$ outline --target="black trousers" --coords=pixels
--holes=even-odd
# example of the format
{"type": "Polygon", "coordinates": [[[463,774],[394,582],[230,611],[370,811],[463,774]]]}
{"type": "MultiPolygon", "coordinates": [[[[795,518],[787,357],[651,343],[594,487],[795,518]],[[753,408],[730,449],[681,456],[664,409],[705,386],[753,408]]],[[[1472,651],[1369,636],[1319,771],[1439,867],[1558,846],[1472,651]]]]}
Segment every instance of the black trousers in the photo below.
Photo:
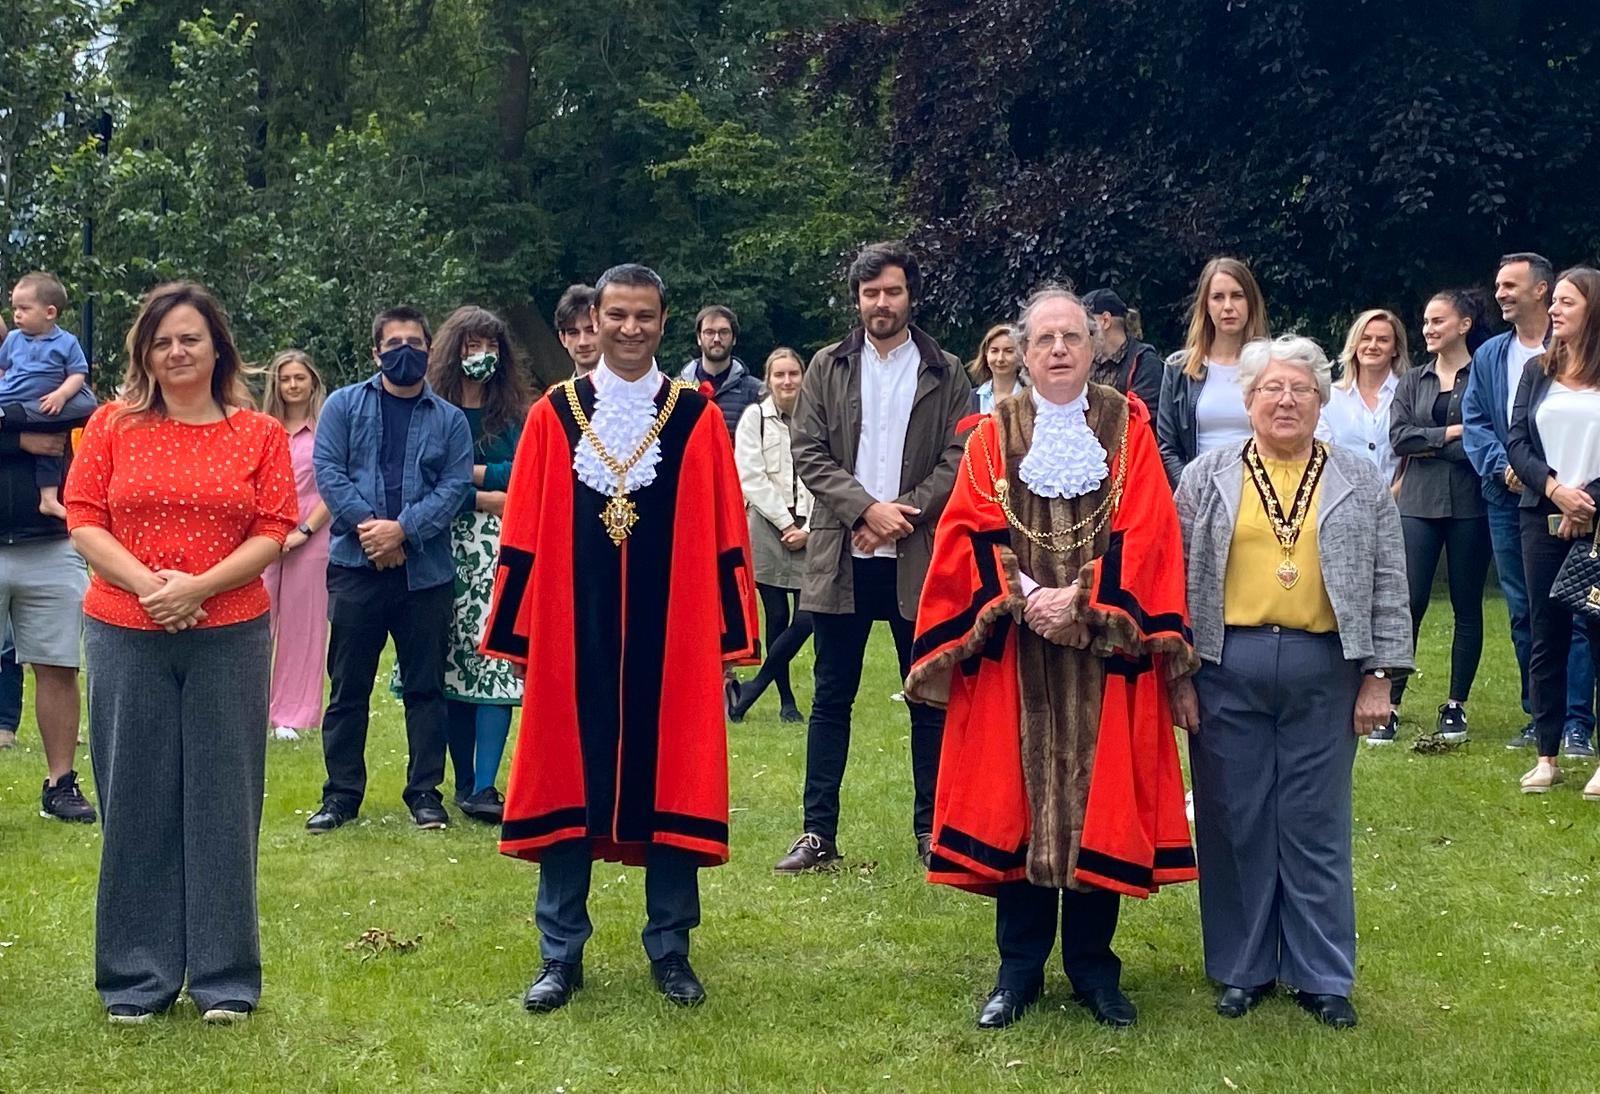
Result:
{"type": "MultiPolygon", "coordinates": [[[[1403,532],[1414,646],[1428,605],[1440,553],[1446,553],[1449,593],[1454,618],[1449,698],[1465,703],[1469,697],[1481,657],[1483,642],[1483,593],[1489,564],[1493,556],[1487,517],[1433,519],[1402,516],[1403,532]]],[[[1396,678],[1391,688],[1392,702],[1398,706],[1405,691],[1407,676],[1396,678]]]]}
{"type": "Polygon", "coordinates": [[[769,686],[776,686],[781,705],[797,706],[790,679],[789,664],[813,633],[813,618],[811,613],[795,608],[791,617],[790,600],[798,595],[795,591],[777,586],[758,584],[765,623],[767,651],[757,675],[742,685],[738,706],[741,714],[752,706],[769,686]]]}
{"type": "Polygon", "coordinates": [[[1567,682],[1569,653],[1575,624],[1585,627],[1589,638],[1590,655],[1600,676],[1600,628],[1591,617],[1576,616],[1562,604],[1550,597],[1552,585],[1573,543],[1548,534],[1547,514],[1554,512],[1554,505],[1542,505],[1536,509],[1520,510],[1522,552],[1530,609],[1531,650],[1529,660],[1530,700],[1540,756],[1551,757],[1558,755],[1568,704],[1567,682]]]}
{"type": "Polygon", "coordinates": [[[418,591],[408,591],[405,566],[381,571],[330,565],[328,571],[330,634],[328,661],[330,696],[323,723],[323,747],[327,774],[322,797],[352,812],[360,808],[366,789],[365,745],[368,731],[371,695],[382,650],[390,636],[394,640],[402,690],[409,753],[404,801],[409,808],[425,800],[437,801],[444,770],[447,713],[442,687],[453,594],[451,582],[418,591]]]}
{"type": "MultiPolygon", "coordinates": [[[[884,558],[854,559],[854,612],[849,614],[813,613],[815,652],[815,692],[808,730],[806,781],[804,795],[804,830],[832,841],[837,837],[840,789],[847,761],[851,731],[851,712],[860,684],[866,647],[874,621],[888,621],[893,636],[902,680],[909,670],[914,626],[899,613],[896,592],[896,560],[884,558]]],[[[916,835],[932,834],[934,793],[944,726],[944,711],[923,704],[908,703],[911,726],[910,748],[914,789],[913,830],[916,835]]]]}
{"type": "Polygon", "coordinates": [[[1075,992],[1119,986],[1121,965],[1111,946],[1120,912],[1120,895],[1107,890],[1058,890],[1020,881],[1000,885],[996,905],[996,939],[1001,959],[997,987],[1027,993],[1043,983],[1046,964],[1053,949],[1059,922],[1063,968],[1075,992]]]}

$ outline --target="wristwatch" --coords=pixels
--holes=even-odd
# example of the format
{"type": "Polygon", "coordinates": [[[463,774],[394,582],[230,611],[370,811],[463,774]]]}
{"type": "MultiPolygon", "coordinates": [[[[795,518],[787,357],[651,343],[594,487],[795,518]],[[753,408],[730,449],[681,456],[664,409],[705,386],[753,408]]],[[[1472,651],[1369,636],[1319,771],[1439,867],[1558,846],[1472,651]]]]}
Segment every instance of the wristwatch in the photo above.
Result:
{"type": "Polygon", "coordinates": [[[296,530],[308,538],[312,537],[316,531],[310,527],[308,523],[303,522],[298,525],[296,530]]]}

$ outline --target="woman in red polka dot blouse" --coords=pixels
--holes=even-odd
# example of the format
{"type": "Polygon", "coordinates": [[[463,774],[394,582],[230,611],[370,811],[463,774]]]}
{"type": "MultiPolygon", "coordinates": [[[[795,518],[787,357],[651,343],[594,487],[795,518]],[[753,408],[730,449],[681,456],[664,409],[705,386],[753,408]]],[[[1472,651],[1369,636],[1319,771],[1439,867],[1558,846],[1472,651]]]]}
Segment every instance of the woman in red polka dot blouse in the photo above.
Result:
{"type": "Polygon", "coordinates": [[[261,979],[256,900],[256,854],[263,795],[270,656],[268,597],[259,576],[297,522],[297,500],[285,432],[275,420],[254,410],[241,378],[241,363],[223,309],[202,286],[180,281],[151,290],[128,335],[123,397],[97,410],[86,427],[64,489],[71,538],[94,572],[84,603],[92,761],[105,817],[96,927],[96,984],[113,1023],[139,1022],[171,1006],[185,985],[207,1022],[230,1022],[247,1017],[258,1000],[261,979]]]}

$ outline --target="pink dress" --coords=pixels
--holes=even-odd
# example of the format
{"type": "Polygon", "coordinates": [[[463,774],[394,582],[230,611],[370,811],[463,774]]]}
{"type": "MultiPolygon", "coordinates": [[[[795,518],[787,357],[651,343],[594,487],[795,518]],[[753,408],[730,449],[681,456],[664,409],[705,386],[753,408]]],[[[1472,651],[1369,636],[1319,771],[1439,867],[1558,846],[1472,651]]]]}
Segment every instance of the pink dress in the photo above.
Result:
{"type": "MultiPolygon", "coordinates": [[[[262,576],[272,603],[271,623],[275,652],[271,683],[269,718],[271,725],[300,729],[318,728],[322,721],[328,625],[326,572],[328,564],[330,529],[325,525],[308,541],[268,567],[262,576]]],[[[308,422],[289,437],[290,455],[295,477],[300,522],[306,521],[321,500],[317,491],[312,460],[315,426],[308,422]]]]}

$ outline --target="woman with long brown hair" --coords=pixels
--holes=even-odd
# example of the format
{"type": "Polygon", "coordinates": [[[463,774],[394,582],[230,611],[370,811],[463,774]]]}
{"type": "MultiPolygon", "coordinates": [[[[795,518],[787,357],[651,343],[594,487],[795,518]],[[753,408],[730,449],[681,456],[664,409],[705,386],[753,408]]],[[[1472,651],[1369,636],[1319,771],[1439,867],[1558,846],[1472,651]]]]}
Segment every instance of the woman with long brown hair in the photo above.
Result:
{"type": "MultiPolygon", "coordinates": [[[[1564,780],[1557,761],[1567,702],[1568,657],[1575,623],[1587,629],[1591,655],[1600,673],[1600,609],[1577,610],[1550,594],[1576,540],[1596,538],[1596,509],[1600,502],[1600,270],[1576,266],[1559,275],[1549,310],[1552,336],[1549,352],[1526,363],[1516,394],[1508,441],[1508,459],[1520,487],[1521,544],[1531,612],[1530,697],[1538,744],[1538,761],[1520,782],[1523,793],[1543,793],[1564,780]]],[[[1600,801],[1599,769],[1584,788],[1584,799],[1600,801]]]]}
{"type": "Polygon", "coordinates": [[[171,1006],[185,986],[207,1022],[237,1022],[254,1010],[261,988],[256,891],[256,852],[263,797],[270,652],[269,597],[258,575],[279,553],[298,516],[286,431],[275,419],[254,410],[226,315],[208,290],[190,281],[160,285],[147,295],[128,335],[123,397],[100,408],[89,421],[67,479],[65,494],[71,538],[94,572],[84,603],[91,755],[104,814],[95,944],[97,986],[113,1023],[137,1023],[171,1006]]]}
{"type": "Polygon", "coordinates": [[[321,727],[328,629],[327,574],[330,513],[318,494],[312,457],[317,419],[328,391],[309,354],[294,348],[277,353],[268,364],[263,401],[263,411],[283,424],[288,440],[298,502],[299,525],[284,541],[282,555],[262,573],[272,604],[273,665],[269,719],[276,740],[297,740],[302,732],[321,727]]]}
{"type": "Polygon", "coordinates": [[[967,365],[969,375],[976,385],[972,399],[971,412],[976,413],[987,413],[993,410],[995,403],[1028,387],[1026,371],[1023,367],[1015,333],[1009,325],[1002,324],[990,328],[981,341],[974,359],[967,365]]]}
{"type": "Polygon", "coordinates": [[[530,400],[528,384],[506,324],[491,311],[471,305],[457,308],[441,326],[430,348],[427,381],[438,395],[463,410],[472,433],[474,449],[473,481],[451,526],[451,541],[455,564],[455,597],[445,664],[444,690],[447,704],[449,756],[455,773],[455,802],[468,817],[495,824],[501,820],[504,800],[495,783],[509,734],[512,711],[522,700],[522,686],[508,661],[484,657],[478,653],[493,586],[502,515],[513,460],[530,400]]]}
{"type": "Polygon", "coordinates": [[[1201,271],[1189,315],[1185,348],[1169,357],[1161,391],[1157,421],[1158,442],[1170,484],[1175,488],[1184,468],[1199,455],[1221,447],[1241,447],[1252,433],[1238,378],[1239,358],[1244,344],[1269,337],[1264,297],[1249,267],[1239,259],[1223,256],[1211,259],[1201,271]]]}

